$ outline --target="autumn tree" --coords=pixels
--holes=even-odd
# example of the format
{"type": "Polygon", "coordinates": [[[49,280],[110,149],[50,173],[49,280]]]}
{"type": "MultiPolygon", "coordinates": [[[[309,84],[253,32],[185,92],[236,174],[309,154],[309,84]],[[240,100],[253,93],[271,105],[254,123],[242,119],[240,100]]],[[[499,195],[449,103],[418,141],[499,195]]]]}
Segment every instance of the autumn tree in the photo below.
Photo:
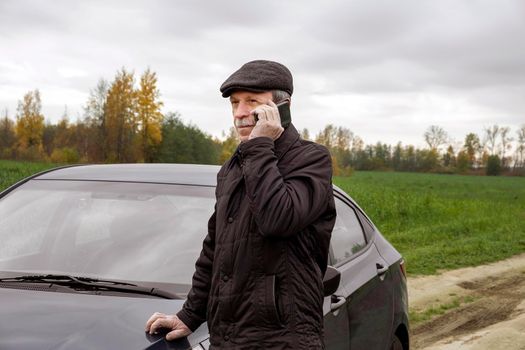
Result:
{"type": "Polygon", "coordinates": [[[117,74],[109,89],[106,103],[104,124],[105,148],[104,146],[105,155],[104,160],[110,162],[134,162],[138,157],[136,146],[136,137],[138,126],[136,115],[137,105],[136,93],[134,89],[134,74],[122,68],[117,74]]]}
{"type": "Polygon", "coordinates": [[[360,151],[364,148],[364,141],[359,136],[355,135],[354,135],[352,142],[351,149],[351,153],[353,158],[354,158],[356,153],[360,151]]]}
{"type": "Polygon", "coordinates": [[[54,149],[54,142],[56,133],[57,125],[52,123],[50,120],[47,120],[44,125],[43,133],[42,138],[43,149],[46,155],[50,156],[52,153],[54,149]]]}
{"type": "Polygon", "coordinates": [[[160,110],[163,104],[159,99],[160,93],[157,87],[157,80],[156,73],[152,72],[148,69],[141,77],[140,82],[140,86],[137,92],[137,119],[139,131],[139,142],[142,161],[150,162],[154,161],[155,154],[162,139],[162,124],[163,116],[160,110]]]}
{"type": "Polygon", "coordinates": [[[394,148],[393,150],[392,157],[392,165],[393,169],[397,171],[402,170],[402,166],[403,152],[402,143],[398,142],[394,148]]]}
{"type": "Polygon", "coordinates": [[[43,158],[43,152],[42,141],[44,126],[44,117],[41,111],[41,102],[39,90],[31,91],[25,94],[23,100],[18,103],[16,122],[16,132],[18,144],[18,152],[20,157],[26,159],[35,160],[43,158]]]}
{"type": "Polygon", "coordinates": [[[515,152],[515,159],[514,168],[525,168],[525,124],[524,124],[516,131],[517,139],[516,138],[517,144],[515,152]]]}
{"type": "Polygon", "coordinates": [[[391,162],[391,148],[389,145],[381,143],[382,142],[377,142],[373,147],[372,160],[371,164],[373,169],[378,169],[385,170],[390,166],[391,162]]]}
{"type": "Polygon", "coordinates": [[[424,172],[434,171],[439,168],[439,155],[436,148],[429,149],[431,150],[425,149],[421,149],[423,150],[416,149],[416,170],[424,172]]]}
{"type": "Polygon", "coordinates": [[[502,167],[506,168],[507,160],[505,156],[506,155],[506,151],[510,149],[511,147],[512,137],[509,136],[511,130],[510,127],[501,127],[499,131],[500,137],[500,143],[501,147],[500,148],[501,152],[500,156],[501,156],[502,167]]]}
{"type": "Polygon", "coordinates": [[[343,175],[352,172],[350,168],[352,160],[351,148],[352,148],[355,136],[348,128],[342,127],[336,127],[331,124],[327,124],[324,129],[317,134],[315,141],[327,147],[331,152],[334,164],[334,173],[336,169],[343,175]]]}
{"type": "Polygon", "coordinates": [[[472,165],[470,156],[467,150],[461,150],[458,154],[456,160],[456,171],[461,174],[466,173],[468,170],[472,165]]]}
{"type": "Polygon", "coordinates": [[[444,155],[443,156],[443,166],[448,168],[449,167],[455,167],[456,165],[456,159],[455,152],[452,145],[449,145],[444,155]]]}
{"type": "Polygon", "coordinates": [[[4,116],[0,120],[0,158],[4,158],[7,159],[12,158],[15,145],[16,141],[16,138],[14,122],[8,117],[8,113],[7,108],[4,112],[4,116]]]}
{"type": "Polygon", "coordinates": [[[236,131],[234,127],[230,127],[227,135],[223,131],[223,137],[225,137],[224,141],[222,142],[222,146],[221,151],[219,157],[219,163],[222,164],[228,160],[232,156],[236,149],[239,143],[239,139],[236,131]]]}
{"type": "Polygon", "coordinates": [[[303,128],[300,133],[301,138],[305,140],[310,140],[310,134],[308,129],[307,128],[303,128]]]}
{"type": "Polygon", "coordinates": [[[105,149],[106,144],[105,139],[105,119],[107,98],[109,87],[109,82],[100,78],[95,88],[91,90],[86,104],[84,107],[84,117],[83,122],[78,125],[77,132],[77,143],[80,157],[92,162],[100,162],[105,160],[104,158],[107,153],[105,149]]]}
{"type": "Polygon", "coordinates": [[[72,133],[73,125],[71,125],[66,107],[63,114],[61,118],[57,124],[56,132],[54,140],[54,148],[61,148],[65,147],[72,146],[74,134],[72,133]]]}
{"type": "Polygon", "coordinates": [[[404,170],[411,171],[415,171],[417,168],[417,151],[413,145],[409,145],[405,147],[404,168],[404,170]]]}
{"type": "Polygon", "coordinates": [[[99,80],[95,88],[90,90],[90,92],[87,103],[84,107],[84,119],[87,124],[102,125],[104,121],[107,97],[108,92],[109,88],[109,83],[104,79],[99,79],[99,80]]]}
{"type": "Polygon", "coordinates": [[[500,128],[498,125],[494,125],[491,127],[485,128],[484,131],[485,133],[483,143],[487,148],[490,155],[496,155],[498,152],[498,139],[500,132],[500,128]]]}
{"type": "Polygon", "coordinates": [[[436,125],[431,125],[424,134],[424,139],[427,144],[431,150],[438,151],[440,147],[448,142],[448,135],[446,131],[442,128],[436,125]]]}
{"type": "Polygon", "coordinates": [[[79,154],[76,139],[77,135],[76,130],[77,127],[75,123],[70,123],[66,106],[64,112],[64,113],[55,128],[55,133],[53,141],[53,150],[50,155],[51,161],[58,163],[77,163],[79,160],[79,154]]]}
{"type": "Polygon", "coordinates": [[[323,145],[329,149],[331,149],[336,143],[336,137],[337,129],[333,124],[329,124],[325,126],[325,128],[318,133],[315,139],[315,142],[323,145]]]}
{"type": "Polygon", "coordinates": [[[339,127],[336,129],[335,138],[335,147],[341,151],[348,150],[350,149],[352,141],[354,137],[354,133],[347,128],[343,127],[339,127]]]}
{"type": "Polygon", "coordinates": [[[464,150],[468,158],[468,167],[471,168],[476,164],[476,154],[480,151],[481,147],[480,139],[479,138],[477,134],[473,133],[470,133],[466,135],[465,140],[463,147],[464,150]]]}
{"type": "Polygon", "coordinates": [[[491,176],[497,176],[501,174],[501,160],[498,155],[494,154],[488,156],[486,168],[486,175],[491,176]]]}

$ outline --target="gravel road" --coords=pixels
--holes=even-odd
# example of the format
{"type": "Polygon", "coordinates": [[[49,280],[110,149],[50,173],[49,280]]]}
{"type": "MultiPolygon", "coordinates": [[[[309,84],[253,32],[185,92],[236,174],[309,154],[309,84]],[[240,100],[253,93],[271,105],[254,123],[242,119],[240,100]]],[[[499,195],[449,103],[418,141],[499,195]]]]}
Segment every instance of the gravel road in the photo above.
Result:
{"type": "Polygon", "coordinates": [[[408,279],[410,310],[421,312],[430,308],[460,302],[460,306],[451,309],[445,313],[412,327],[411,332],[411,348],[418,350],[496,350],[500,349],[511,350],[525,350],[525,253],[506,260],[486,265],[449,271],[437,275],[411,278],[408,279]]]}

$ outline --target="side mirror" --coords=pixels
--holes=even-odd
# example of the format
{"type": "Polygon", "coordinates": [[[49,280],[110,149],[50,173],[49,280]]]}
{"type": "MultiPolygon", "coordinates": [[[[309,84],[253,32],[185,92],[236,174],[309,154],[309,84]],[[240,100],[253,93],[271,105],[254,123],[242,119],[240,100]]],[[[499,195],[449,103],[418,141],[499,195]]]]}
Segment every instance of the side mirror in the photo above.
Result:
{"type": "Polygon", "coordinates": [[[337,290],[339,286],[341,278],[341,275],[339,271],[335,268],[331,266],[327,266],[327,268],[323,279],[324,295],[325,297],[334,294],[337,290]]]}

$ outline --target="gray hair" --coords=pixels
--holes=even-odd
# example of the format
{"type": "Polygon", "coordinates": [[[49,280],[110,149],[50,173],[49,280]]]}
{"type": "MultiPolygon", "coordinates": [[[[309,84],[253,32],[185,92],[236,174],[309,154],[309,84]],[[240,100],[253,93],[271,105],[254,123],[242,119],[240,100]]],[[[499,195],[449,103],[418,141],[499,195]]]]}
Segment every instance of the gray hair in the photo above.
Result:
{"type": "Polygon", "coordinates": [[[286,99],[291,99],[291,95],[287,92],[282,90],[272,90],[272,100],[276,103],[286,99]]]}

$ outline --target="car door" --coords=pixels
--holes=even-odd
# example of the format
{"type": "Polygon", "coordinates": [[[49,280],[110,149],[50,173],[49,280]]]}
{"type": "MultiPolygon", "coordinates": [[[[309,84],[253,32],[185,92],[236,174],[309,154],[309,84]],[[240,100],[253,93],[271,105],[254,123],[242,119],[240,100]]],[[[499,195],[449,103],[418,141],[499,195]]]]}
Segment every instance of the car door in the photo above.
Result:
{"type": "Polygon", "coordinates": [[[337,219],[332,233],[331,246],[331,264],[341,272],[341,282],[339,288],[333,295],[326,298],[324,306],[325,316],[325,340],[327,349],[386,349],[390,341],[392,318],[392,298],[391,285],[384,283],[388,273],[388,267],[371,240],[365,234],[363,223],[357,214],[359,210],[353,206],[351,201],[336,192],[337,219]],[[345,333],[347,338],[343,339],[345,333]]]}

